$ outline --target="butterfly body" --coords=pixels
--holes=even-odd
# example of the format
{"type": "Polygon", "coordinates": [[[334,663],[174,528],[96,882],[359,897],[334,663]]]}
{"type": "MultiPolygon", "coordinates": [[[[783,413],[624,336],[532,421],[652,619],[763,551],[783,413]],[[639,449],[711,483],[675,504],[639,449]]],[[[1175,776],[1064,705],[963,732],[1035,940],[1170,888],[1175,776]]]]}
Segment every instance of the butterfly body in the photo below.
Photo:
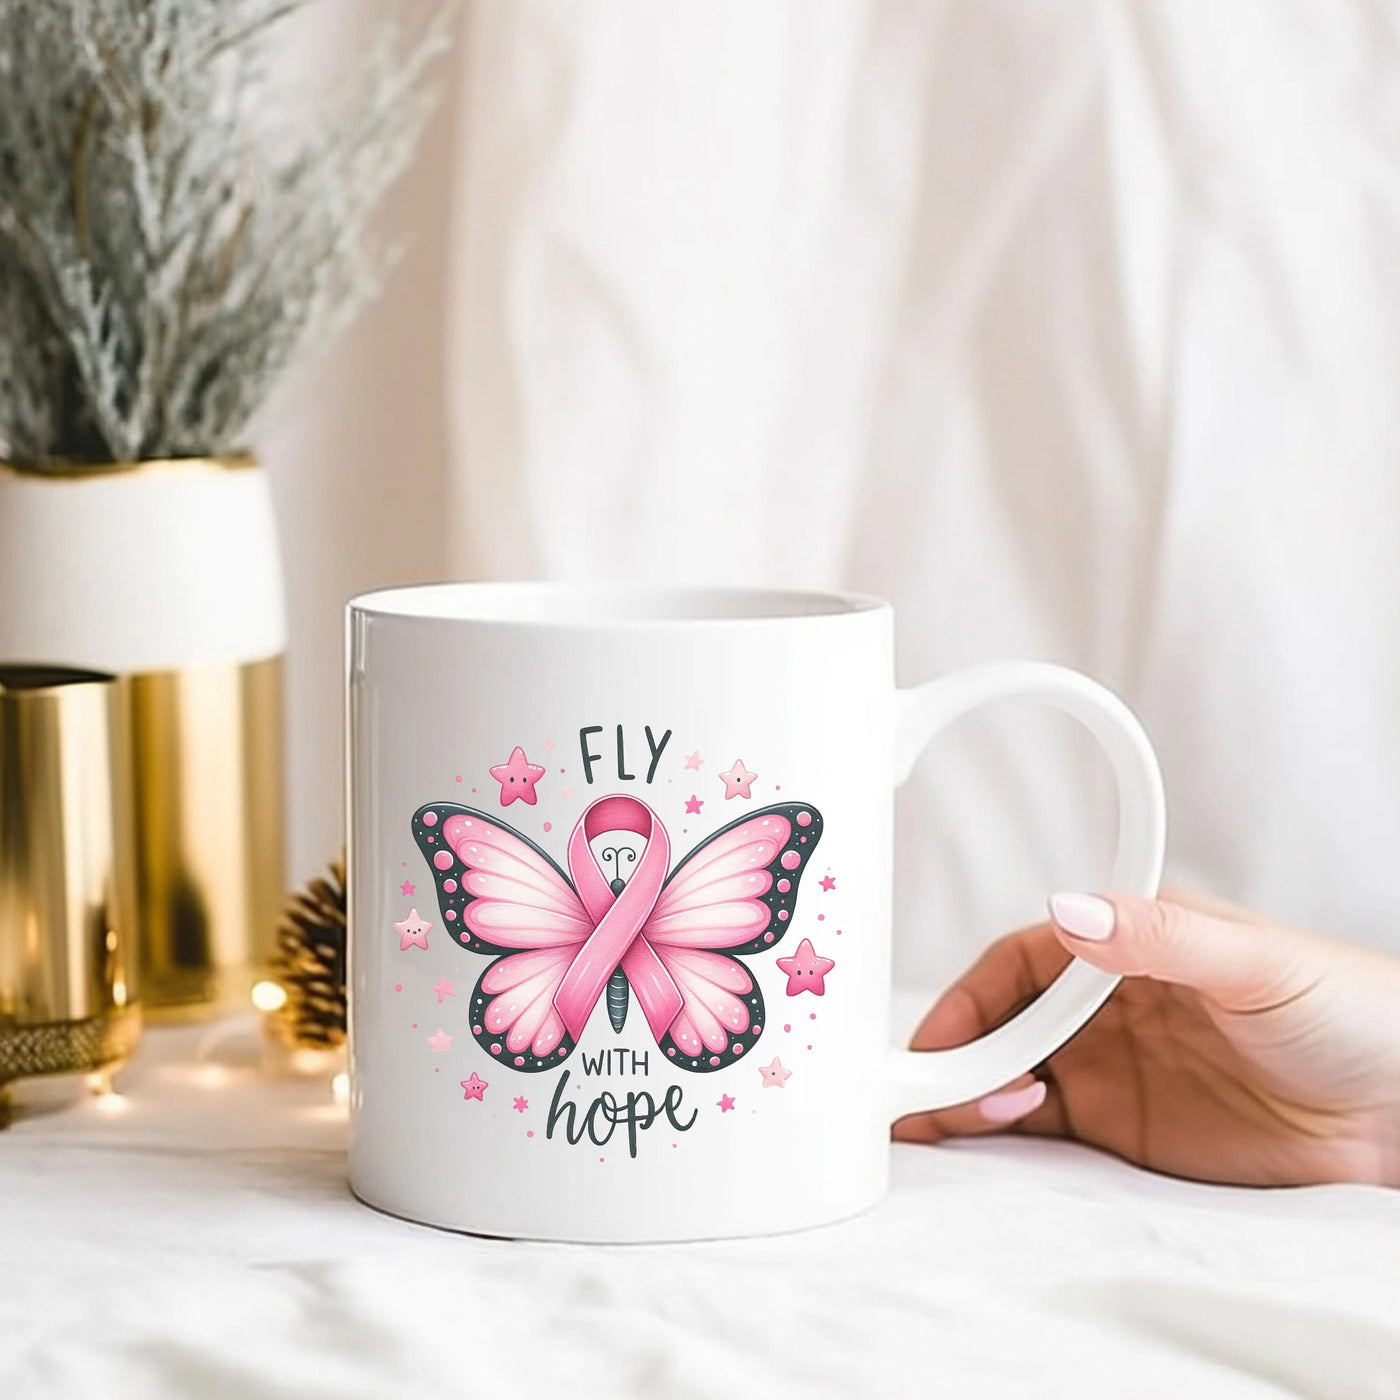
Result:
{"type": "Polygon", "coordinates": [[[764,1029],[763,995],[741,959],[766,951],[781,940],[795,911],[798,885],[820,838],[823,819],[813,806],[791,803],[760,809],[713,833],[670,869],[670,839],[660,818],[646,803],[629,796],[606,796],[591,803],[569,838],[568,873],[531,840],[484,813],[452,803],[428,803],[411,820],[415,838],[433,873],[445,926],[465,949],[492,956],[470,1001],[471,1029],[489,1053],[523,1072],[535,1072],[558,1065],[570,1055],[596,1002],[604,1000],[613,1030],[620,1032],[635,998],[663,1055],[693,1072],[711,1072],[749,1052],[764,1029]],[[615,830],[643,837],[641,852],[618,845],[594,851],[589,842],[615,830]]]}
{"type": "Polygon", "coordinates": [[[630,1000],[628,983],[625,971],[620,965],[612,973],[607,986],[606,1001],[609,1018],[615,1033],[620,1035],[625,1025],[630,1000]]]}

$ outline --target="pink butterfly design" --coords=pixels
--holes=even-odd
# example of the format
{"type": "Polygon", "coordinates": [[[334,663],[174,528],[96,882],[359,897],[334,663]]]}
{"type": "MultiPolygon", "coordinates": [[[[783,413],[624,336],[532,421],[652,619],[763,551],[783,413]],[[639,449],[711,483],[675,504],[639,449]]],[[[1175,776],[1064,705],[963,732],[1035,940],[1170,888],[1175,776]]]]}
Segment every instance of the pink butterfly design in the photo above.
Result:
{"type": "Polygon", "coordinates": [[[708,1073],[750,1051],[764,1029],[764,1001],[754,978],[739,959],[765,951],[780,942],[795,909],[799,882],[821,837],[822,817],[814,807],[796,802],[768,807],[736,820],[701,842],[671,870],[670,838],[660,817],[640,799],[613,794],[590,803],[568,839],[568,873],[537,845],[491,815],[453,803],[430,803],[412,816],[412,832],[433,873],[444,924],[466,949],[494,957],[481,976],[469,1005],[472,1030],[491,1054],[525,1073],[541,1071],[563,1062],[573,1050],[596,1004],[604,995],[614,1030],[620,1032],[634,996],[661,1051],[678,1066],[708,1073]],[[641,852],[616,844],[595,855],[591,841],[610,832],[630,832],[645,838],[641,852]]]}

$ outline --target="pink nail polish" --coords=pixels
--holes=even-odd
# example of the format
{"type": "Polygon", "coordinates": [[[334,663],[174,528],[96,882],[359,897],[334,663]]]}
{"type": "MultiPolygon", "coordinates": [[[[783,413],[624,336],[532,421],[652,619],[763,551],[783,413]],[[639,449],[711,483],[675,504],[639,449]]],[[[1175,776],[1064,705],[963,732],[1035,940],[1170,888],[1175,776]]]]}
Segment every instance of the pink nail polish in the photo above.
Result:
{"type": "Polygon", "coordinates": [[[1047,1090],[1044,1082],[1038,1080],[1020,1089],[1001,1091],[985,1097],[979,1101],[978,1108],[983,1118],[992,1123],[1004,1124],[1014,1122],[1038,1108],[1044,1102],[1047,1090]]]}
{"type": "Polygon", "coordinates": [[[1054,893],[1049,900],[1049,909],[1054,922],[1065,931],[1073,936],[1090,941],[1101,942],[1109,939],[1114,930],[1116,916],[1113,906],[1107,901],[1095,895],[1071,892],[1054,893]]]}

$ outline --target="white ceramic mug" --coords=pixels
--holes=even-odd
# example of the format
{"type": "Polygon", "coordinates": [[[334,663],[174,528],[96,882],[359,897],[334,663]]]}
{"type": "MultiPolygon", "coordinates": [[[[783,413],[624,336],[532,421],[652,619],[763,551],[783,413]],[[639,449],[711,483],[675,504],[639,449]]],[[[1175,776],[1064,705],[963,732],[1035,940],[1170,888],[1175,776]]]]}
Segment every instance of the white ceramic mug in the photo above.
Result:
{"type": "Polygon", "coordinates": [[[366,1203],[418,1221],[496,1235],[583,1241],[649,1241],[758,1234],[830,1222],[869,1207],[886,1190],[891,1120],[984,1095],[1036,1065],[1081,1027],[1110,993],[1115,980],[1079,961],[1010,1022],[963,1048],[912,1054],[889,1044],[893,794],[922,749],[945,725],[983,702],[1013,697],[1043,701],[1080,719],[1104,745],[1117,779],[1120,820],[1112,889],[1154,894],[1163,858],[1165,819],[1160,772],[1143,730],[1116,697],[1080,674],[1040,663],[995,664],[896,691],[891,606],[861,596],[749,591],[643,591],[502,583],[404,588],[362,596],[348,606],[348,743],[351,995],[351,1187],[366,1203]]]}

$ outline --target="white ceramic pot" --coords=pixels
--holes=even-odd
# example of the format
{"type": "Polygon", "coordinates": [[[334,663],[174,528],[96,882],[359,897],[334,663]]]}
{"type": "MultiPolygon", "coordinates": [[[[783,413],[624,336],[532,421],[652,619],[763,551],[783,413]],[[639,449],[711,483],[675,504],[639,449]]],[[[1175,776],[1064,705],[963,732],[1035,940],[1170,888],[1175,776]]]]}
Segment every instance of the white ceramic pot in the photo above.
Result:
{"type": "Polygon", "coordinates": [[[274,514],[267,475],[251,457],[72,466],[39,473],[0,465],[0,662],[57,664],[109,672],[125,678],[131,692],[138,892],[144,958],[142,995],[147,1009],[211,1014],[241,1000],[271,951],[283,882],[281,656],[286,642],[286,618],[274,514]]]}
{"type": "Polygon", "coordinates": [[[171,670],[204,663],[249,662],[280,654],[286,645],[286,621],[274,513],[266,472],[248,457],[69,469],[55,474],[0,470],[0,659],[78,665],[120,674],[171,670]]]}

